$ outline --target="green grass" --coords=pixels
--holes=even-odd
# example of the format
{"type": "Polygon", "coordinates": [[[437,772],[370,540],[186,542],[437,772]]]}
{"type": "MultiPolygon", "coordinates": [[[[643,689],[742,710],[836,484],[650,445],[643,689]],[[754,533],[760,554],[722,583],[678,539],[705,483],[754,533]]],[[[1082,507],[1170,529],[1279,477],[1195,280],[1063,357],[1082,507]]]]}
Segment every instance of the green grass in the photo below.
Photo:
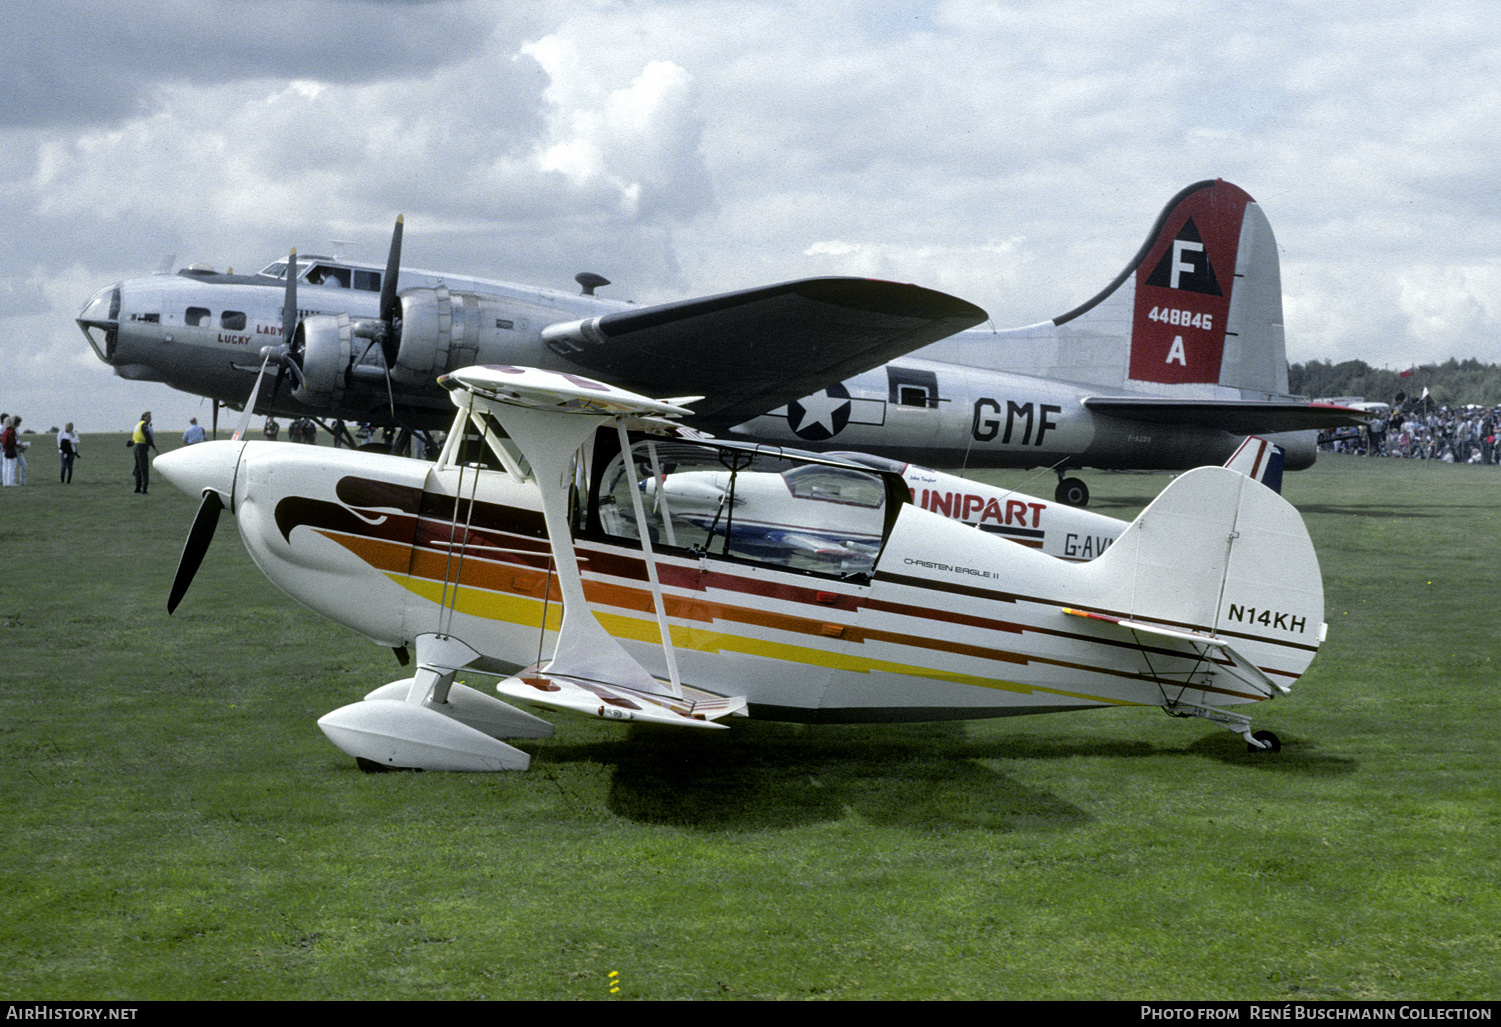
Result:
{"type": "MultiPolygon", "coordinates": [[[[520,743],[534,754],[531,772],[516,775],[362,774],[317,731],[316,717],[401,674],[390,654],[300,609],[250,565],[229,518],[184,605],[168,619],[164,598],[195,503],[159,481],[148,498],[130,494],[129,457],[118,436],[88,436],[74,486],[57,486],[46,440],[35,448],[28,488],[0,490],[0,641],[6,656],[0,699],[0,949],[0,992],[13,999],[441,998],[611,998],[608,974],[617,971],[621,998],[877,998],[1480,999],[1498,994],[1501,857],[1497,673],[1501,474],[1493,469],[1332,457],[1287,480],[1286,495],[1304,511],[1323,560],[1331,638],[1292,695],[1254,711],[1285,743],[1279,756],[1248,756],[1239,737],[1205,723],[1121,710],[962,724],[820,727],[741,722],[712,738],[556,715],[553,740],[520,743]]],[[[1095,509],[1128,517],[1163,486],[1166,476],[1089,474],[1095,509]]]]}

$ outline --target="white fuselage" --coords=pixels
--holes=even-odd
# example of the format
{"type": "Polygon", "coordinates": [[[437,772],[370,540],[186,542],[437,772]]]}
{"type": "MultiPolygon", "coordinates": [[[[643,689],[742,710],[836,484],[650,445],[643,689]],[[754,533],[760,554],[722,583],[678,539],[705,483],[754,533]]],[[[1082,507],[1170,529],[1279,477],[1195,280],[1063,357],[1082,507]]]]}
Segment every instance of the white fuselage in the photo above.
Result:
{"type": "MultiPolygon", "coordinates": [[[[712,693],[746,697],[752,715],[811,721],[962,719],[1116,705],[1163,704],[1162,682],[1203,668],[1201,654],[1158,641],[1146,659],[1112,625],[1065,615],[1066,606],[1124,618],[1133,615],[1130,581],[1107,558],[1072,564],[904,502],[886,522],[871,572],[853,576],[657,544],[656,567],[683,682],[712,693]]],[[[162,468],[182,487],[197,490],[217,474],[251,556],[268,577],[297,601],[385,646],[405,646],[422,633],[439,632],[461,639],[485,656],[483,669],[510,670],[544,659],[555,643],[560,611],[556,593],[550,593],[549,550],[535,485],[506,472],[448,467],[368,454],[267,443],[223,443],[194,446],[163,459],[162,468]]],[[[1241,651],[1278,685],[1294,683],[1312,658],[1322,620],[1322,594],[1284,600],[1228,587],[1178,626],[1185,631],[1234,635],[1241,651]],[[1255,623],[1255,611],[1276,602],[1278,619],[1255,623]]],[[[601,623],[644,668],[665,674],[640,540],[591,528],[577,531],[573,539],[588,601],[601,623]]],[[[1228,706],[1267,698],[1236,681],[1210,676],[1178,692],[1208,706],[1228,706]]]]}

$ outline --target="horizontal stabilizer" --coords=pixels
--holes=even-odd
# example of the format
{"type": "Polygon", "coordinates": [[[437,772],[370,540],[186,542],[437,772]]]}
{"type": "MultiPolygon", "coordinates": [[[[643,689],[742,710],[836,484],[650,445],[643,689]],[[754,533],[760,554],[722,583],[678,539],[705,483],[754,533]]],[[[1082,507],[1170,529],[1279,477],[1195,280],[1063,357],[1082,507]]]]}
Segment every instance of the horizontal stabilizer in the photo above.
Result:
{"type": "Polygon", "coordinates": [[[1286,432],[1363,425],[1370,421],[1370,415],[1360,410],[1332,405],[1296,402],[1202,400],[1153,397],[1094,396],[1083,399],[1085,407],[1096,414],[1153,424],[1183,425],[1224,431],[1236,435],[1286,432]]]}
{"type": "Polygon", "coordinates": [[[514,702],[522,702],[614,720],[648,722],[672,726],[723,729],[728,726],[715,721],[726,716],[745,714],[745,697],[721,697],[683,685],[683,699],[582,679],[542,673],[535,667],[497,683],[499,693],[514,702]]]}
{"type": "Polygon", "coordinates": [[[1210,634],[1183,630],[1138,620],[1118,617],[1064,607],[1061,611],[1068,615],[1109,623],[1134,634],[1153,636],[1167,642],[1185,643],[1195,647],[1194,651],[1213,661],[1215,672],[1225,673],[1269,698],[1277,693],[1287,694],[1291,689],[1272,680],[1253,663],[1235,650],[1228,640],[1210,634]]]}

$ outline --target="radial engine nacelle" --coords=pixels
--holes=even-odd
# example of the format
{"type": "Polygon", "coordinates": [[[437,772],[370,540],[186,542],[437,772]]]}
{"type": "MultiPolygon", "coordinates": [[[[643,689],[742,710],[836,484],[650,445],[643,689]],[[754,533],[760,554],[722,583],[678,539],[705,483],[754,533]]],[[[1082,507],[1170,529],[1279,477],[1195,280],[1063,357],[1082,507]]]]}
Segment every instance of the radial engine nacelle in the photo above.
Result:
{"type": "Polygon", "coordinates": [[[421,387],[448,372],[470,365],[492,363],[524,363],[547,366],[549,351],[542,345],[541,328],[558,318],[555,309],[519,302],[516,298],[451,290],[443,287],[407,289],[399,295],[400,315],[391,329],[380,319],[318,314],[301,321],[292,348],[303,369],[303,380],[293,394],[302,403],[317,406],[338,405],[345,391],[357,381],[380,382],[389,363],[391,380],[398,386],[421,387]]]}

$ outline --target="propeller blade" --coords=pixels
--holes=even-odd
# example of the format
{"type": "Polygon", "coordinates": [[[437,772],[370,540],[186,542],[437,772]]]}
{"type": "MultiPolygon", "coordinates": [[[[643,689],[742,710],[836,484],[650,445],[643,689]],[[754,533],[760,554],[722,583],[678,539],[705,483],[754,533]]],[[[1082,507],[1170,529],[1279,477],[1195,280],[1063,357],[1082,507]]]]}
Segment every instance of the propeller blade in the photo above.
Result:
{"type": "Polygon", "coordinates": [[[174,612],[191,584],[213,538],[219,517],[224,505],[218,492],[206,489],[185,542],[175,577],[170,590],[167,605],[169,615],[174,612]]]}
{"type": "Polygon", "coordinates": [[[297,323],[297,292],[296,288],[297,274],[296,247],[290,249],[287,272],[287,278],[282,315],[282,341],[284,345],[290,345],[297,323]]]}
{"type": "Polygon", "coordinates": [[[241,418],[235,431],[232,436],[232,440],[240,441],[248,428],[264,375],[271,360],[271,352],[267,351],[262,366],[258,374],[251,393],[242,413],[241,418]]]}
{"type": "Polygon", "coordinates": [[[276,398],[287,371],[288,364],[284,362],[280,364],[278,372],[273,382],[273,390],[267,405],[271,408],[274,408],[276,398]]]}
{"type": "Polygon", "coordinates": [[[396,421],[396,413],[394,403],[394,393],[392,387],[390,367],[386,360],[384,351],[378,348],[377,351],[381,357],[382,369],[388,394],[388,400],[393,421],[396,421]]]}
{"type": "Polygon", "coordinates": [[[404,215],[398,215],[393,232],[385,274],[381,285],[379,317],[389,325],[393,322],[399,310],[397,299],[398,278],[404,222],[404,215]]]}

